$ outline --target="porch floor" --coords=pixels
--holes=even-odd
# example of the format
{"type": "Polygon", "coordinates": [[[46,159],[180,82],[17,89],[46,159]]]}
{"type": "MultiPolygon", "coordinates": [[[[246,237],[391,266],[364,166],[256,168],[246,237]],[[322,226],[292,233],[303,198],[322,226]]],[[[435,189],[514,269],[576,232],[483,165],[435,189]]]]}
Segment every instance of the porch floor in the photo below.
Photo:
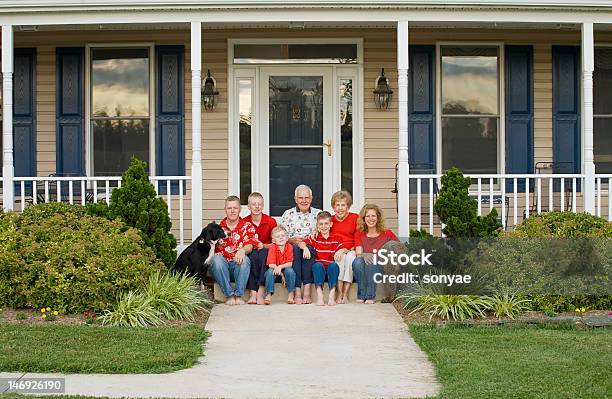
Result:
{"type": "MultiPolygon", "coordinates": [[[[339,305],[333,308],[328,306],[275,304],[271,306],[215,306],[207,325],[212,334],[207,343],[206,354],[198,365],[186,370],[160,375],[117,375],[73,374],[60,376],[66,378],[66,394],[114,397],[152,397],[301,398],[383,398],[436,396],[440,389],[433,366],[410,336],[404,323],[391,304],[366,305],[362,304],[339,305]]],[[[42,377],[56,377],[60,375],[28,373],[23,378],[42,377]]],[[[8,373],[0,373],[0,377],[8,377],[8,373]]]]}

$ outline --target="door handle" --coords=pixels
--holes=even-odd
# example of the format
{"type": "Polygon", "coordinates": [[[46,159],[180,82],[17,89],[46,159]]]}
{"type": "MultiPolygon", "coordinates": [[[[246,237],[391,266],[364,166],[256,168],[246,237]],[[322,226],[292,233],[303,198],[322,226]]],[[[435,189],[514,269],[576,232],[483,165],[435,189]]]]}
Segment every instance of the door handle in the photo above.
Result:
{"type": "Polygon", "coordinates": [[[328,139],[326,143],[322,144],[327,147],[328,152],[328,156],[332,156],[332,143],[331,139],[328,139]]]}

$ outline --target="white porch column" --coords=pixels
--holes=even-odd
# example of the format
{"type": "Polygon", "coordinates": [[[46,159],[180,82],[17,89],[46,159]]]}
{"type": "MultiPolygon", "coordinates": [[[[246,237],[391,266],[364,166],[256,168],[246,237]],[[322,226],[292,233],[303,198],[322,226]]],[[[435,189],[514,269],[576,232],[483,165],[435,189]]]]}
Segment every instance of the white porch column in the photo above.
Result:
{"type": "Polygon", "coordinates": [[[202,227],[202,173],[201,150],[201,35],[202,25],[200,21],[191,22],[191,63],[192,85],[191,101],[192,103],[192,166],[191,170],[192,186],[192,238],[194,239],[200,234],[202,227]]]}
{"type": "Polygon", "coordinates": [[[3,80],[2,107],[2,111],[3,119],[2,123],[3,145],[2,152],[3,150],[3,185],[2,189],[3,197],[3,206],[5,210],[12,210],[14,202],[14,188],[13,184],[14,174],[13,149],[13,51],[13,27],[10,25],[2,25],[2,76],[3,80]]]}
{"type": "Polygon", "coordinates": [[[408,151],[408,70],[409,66],[408,47],[409,42],[408,29],[408,21],[398,21],[397,28],[397,57],[398,79],[398,102],[399,124],[399,152],[398,175],[398,232],[400,237],[408,237],[409,233],[409,206],[408,199],[409,195],[408,191],[409,183],[408,178],[409,174],[408,151]]]}
{"type": "Polygon", "coordinates": [[[583,123],[584,151],[583,156],[585,180],[584,195],[584,211],[595,215],[595,171],[593,149],[593,82],[594,60],[594,45],[593,22],[585,22],[582,26],[582,43],[583,95],[583,123]]]}

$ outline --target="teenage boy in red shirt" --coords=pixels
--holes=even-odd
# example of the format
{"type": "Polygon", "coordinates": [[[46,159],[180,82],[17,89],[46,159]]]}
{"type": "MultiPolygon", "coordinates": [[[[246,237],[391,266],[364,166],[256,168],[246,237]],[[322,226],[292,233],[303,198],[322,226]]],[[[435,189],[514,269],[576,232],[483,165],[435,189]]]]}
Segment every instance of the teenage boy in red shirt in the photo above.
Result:
{"type": "Polygon", "coordinates": [[[264,206],[264,197],[258,192],[254,192],[249,195],[247,206],[251,213],[243,219],[254,226],[261,245],[253,250],[249,255],[251,262],[251,267],[247,287],[250,291],[250,297],[247,304],[264,304],[264,291],[265,279],[264,275],[267,268],[266,264],[266,260],[268,253],[268,249],[272,244],[271,232],[277,225],[276,220],[263,212],[264,206]]]}
{"type": "Polygon", "coordinates": [[[307,238],[298,245],[302,249],[304,258],[309,259],[311,255],[307,245],[311,245],[316,252],[316,258],[312,270],[317,293],[317,300],[316,305],[320,306],[324,306],[323,287],[326,275],[328,280],[329,292],[328,305],[332,306],[336,305],[335,294],[340,269],[338,265],[334,260],[334,256],[336,252],[344,247],[343,240],[337,236],[331,233],[332,221],[332,217],[330,213],[326,211],[318,212],[317,219],[317,233],[312,237],[307,238]]]}

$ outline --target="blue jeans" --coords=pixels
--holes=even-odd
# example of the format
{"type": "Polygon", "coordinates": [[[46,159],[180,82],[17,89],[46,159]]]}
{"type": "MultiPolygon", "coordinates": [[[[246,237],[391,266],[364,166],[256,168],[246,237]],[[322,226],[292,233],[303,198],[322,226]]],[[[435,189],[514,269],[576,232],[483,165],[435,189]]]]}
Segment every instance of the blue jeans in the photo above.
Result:
{"type": "Polygon", "coordinates": [[[253,250],[248,256],[251,262],[250,275],[247,284],[247,289],[257,291],[259,287],[265,285],[264,274],[267,268],[266,262],[268,251],[267,247],[259,250],[253,250]]]}
{"type": "MultiPolygon", "coordinates": [[[[285,277],[286,287],[288,292],[292,292],[295,290],[296,274],[292,267],[287,267],[282,270],[285,277]]],[[[274,268],[268,267],[268,269],[265,273],[265,289],[266,293],[274,294],[274,287],[275,281],[277,276],[273,275],[274,268]]]]}
{"type": "Polygon", "coordinates": [[[313,273],[312,269],[315,262],[316,252],[312,246],[308,245],[307,246],[311,254],[310,259],[303,259],[303,252],[297,245],[293,245],[293,253],[294,261],[293,259],[292,267],[296,274],[296,287],[300,289],[303,283],[304,285],[313,283],[313,273]]]}
{"type": "Polygon", "coordinates": [[[328,285],[330,289],[335,288],[337,285],[339,273],[340,269],[338,264],[334,262],[330,263],[326,269],[321,262],[316,262],[312,267],[314,278],[314,282],[317,287],[322,287],[324,283],[326,275],[328,280],[328,285]]]}
{"type": "Polygon", "coordinates": [[[352,263],[354,277],[358,285],[357,298],[362,300],[375,299],[377,285],[374,281],[374,274],[378,272],[382,272],[382,267],[375,264],[367,264],[363,257],[357,257],[352,263]]]}
{"type": "Polygon", "coordinates": [[[225,296],[228,297],[235,296],[240,298],[243,296],[250,272],[251,263],[249,257],[245,256],[241,265],[240,265],[233,261],[228,261],[221,255],[215,255],[211,261],[212,273],[215,280],[221,287],[225,296]],[[232,273],[235,281],[235,288],[232,290],[230,283],[230,273],[232,273]]]}

